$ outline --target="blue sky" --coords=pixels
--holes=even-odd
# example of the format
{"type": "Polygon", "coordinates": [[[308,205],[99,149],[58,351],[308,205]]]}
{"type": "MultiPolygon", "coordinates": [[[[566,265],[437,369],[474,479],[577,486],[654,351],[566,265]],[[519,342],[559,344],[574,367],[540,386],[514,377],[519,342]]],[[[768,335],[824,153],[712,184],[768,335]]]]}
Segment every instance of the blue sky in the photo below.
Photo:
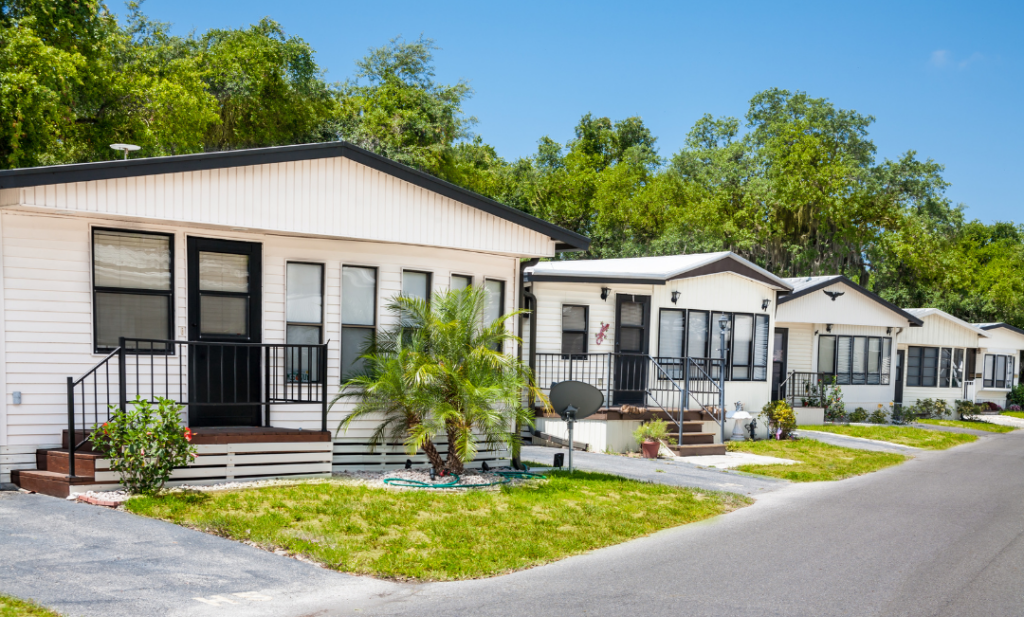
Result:
{"type": "MultiPolygon", "coordinates": [[[[599,2],[353,2],[337,0],[148,0],[143,7],[151,17],[172,23],[177,35],[211,28],[245,26],[267,15],[310,43],[331,80],[341,81],[352,74],[355,60],[395,36],[434,38],[442,49],[435,55],[439,82],[467,80],[476,91],[465,110],[480,121],[474,130],[508,159],[532,154],[541,135],[565,142],[583,113],[617,119],[639,114],[655,134],[663,157],[677,152],[693,122],[705,113],[743,117],[752,94],[770,87],[802,91],[878,118],[870,133],[882,157],[894,158],[910,148],[945,165],[950,199],[967,204],[969,218],[1024,221],[1024,204],[1016,177],[1024,165],[1021,113],[1024,90],[1024,3],[998,2],[599,2]]],[[[118,0],[107,0],[112,11],[123,10],[118,0]]]]}

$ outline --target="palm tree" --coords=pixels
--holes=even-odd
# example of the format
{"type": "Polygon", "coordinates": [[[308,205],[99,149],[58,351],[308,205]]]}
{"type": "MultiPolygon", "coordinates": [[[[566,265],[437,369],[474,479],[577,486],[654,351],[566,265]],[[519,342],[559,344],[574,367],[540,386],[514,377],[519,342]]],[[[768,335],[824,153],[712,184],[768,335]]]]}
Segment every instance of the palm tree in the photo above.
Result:
{"type": "Polygon", "coordinates": [[[532,425],[532,416],[522,404],[524,391],[542,401],[546,400],[534,383],[530,369],[516,358],[501,351],[521,341],[505,329],[504,323],[522,312],[518,311],[500,317],[489,324],[483,324],[484,290],[470,287],[464,290],[436,294],[430,303],[420,299],[398,297],[388,305],[389,309],[401,315],[400,324],[381,333],[373,345],[362,356],[368,365],[366,373],[346,380],[334,402],[343,397],[361,396],[355,409],[338,427],[347,429],[356,418],[379,413],[383,419],[371,438],[373,446],[390,438],[401,437],[410,454],[422,448],[437,471],[463,472],[464,463],[474,459],[482,444],[488,447],[504,446],[517,457],[520,443],[516,428],[523,424],[532,425]],[[442,461],[433,444],[433,439],[443,433],[448,438],[448,458],[442,461]]]}

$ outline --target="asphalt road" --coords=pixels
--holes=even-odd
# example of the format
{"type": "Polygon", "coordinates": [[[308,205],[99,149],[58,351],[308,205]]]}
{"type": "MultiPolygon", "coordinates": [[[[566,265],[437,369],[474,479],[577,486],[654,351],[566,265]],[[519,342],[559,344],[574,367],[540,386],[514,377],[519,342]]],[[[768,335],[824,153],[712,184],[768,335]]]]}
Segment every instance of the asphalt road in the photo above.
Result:
{"type": "Polygon", "coordinates": [[[341,575],[224,540],[125,514],[28,495],[0,496],[0,591],[35,598],[71,615],[155,615],[282,616],[377,615],[568,616],[577,615],[852,616],[1020,616],[1024,608],[1024,431],[983,437],[978,442],[939,452],[921,452],[903,465],[842,482],[786,485],[758,496],[756,504],[714,520],[665,531],[646,538],[503,577],[455,583],[407,585],[341,575]]]}

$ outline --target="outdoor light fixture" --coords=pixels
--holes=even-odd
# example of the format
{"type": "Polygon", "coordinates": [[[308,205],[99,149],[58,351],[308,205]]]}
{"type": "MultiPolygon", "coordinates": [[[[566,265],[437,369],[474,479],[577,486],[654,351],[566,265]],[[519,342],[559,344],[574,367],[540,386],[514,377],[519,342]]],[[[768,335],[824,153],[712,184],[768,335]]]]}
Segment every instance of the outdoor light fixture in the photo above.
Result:
{"type": "Polygon", "coordinates": [[[833,324],[827,324],[826,327],[826,332],[832,332],[832,330],[833,324]]]}
{"type": "Polygon", "coordinates": [[[767,309],[771,302],[771,300],[767,298],[766,298],[762,300],[761,309],[762,311],[767,310],[767,309]]]}
{"type": "Polygon", "coordinates": [[[672,291],[671,294],[671,303],[676,304],[681,294],[678,290],[676,291],[672,291]]]}
{"type": "Polygon", "coordinates": [[[728,330],[729,324],[729,319],[727,315],[722,315],[719,320],[720,329],[723,334],[728,330]]]}
{"type": "Polygon", "coordinates": [[[611,289],[607,287],[602,287],[601,290],[601,299],[606,301],[609,295],[610,295],[611,289]]]}
{"type": "Polygon", "coordinates": [[[110,148],[116,150],[124,152],[124,159],[127,160],[129,152],[139,151],[141,148],[140,146],[131,144],[116,143],[110,145],[110,148]]]}
{"type": "Polygon", "coordinates": [[[890,327],[888,327],[886,331],[887,336],[888,335],[891,335],[892,331],[892,328],[890,327]]]}

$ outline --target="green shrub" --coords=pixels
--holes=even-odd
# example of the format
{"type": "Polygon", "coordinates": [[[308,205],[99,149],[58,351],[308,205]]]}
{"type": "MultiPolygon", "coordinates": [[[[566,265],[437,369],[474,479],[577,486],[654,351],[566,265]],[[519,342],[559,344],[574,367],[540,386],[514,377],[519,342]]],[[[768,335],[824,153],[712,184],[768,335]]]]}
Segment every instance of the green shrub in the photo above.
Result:
{"type": "Polygon", "coordinates": [[[902,404],[893,404],[890,419],[892,424],[897,425],[907,425],[912,423],[916,420],[915,408],[912,406],[906,406],[902,404]]]}
{"type": "Polygon", "coordinates": [[[913,413],[917,418],[924,419],[941,419],[946,416],[950,416],[952,412],[945,400],[941,399],[919,399],[913,407],[913,413]]]}
{"type": "Polygon", "coordinates": [[[668,423],[662,419],[655,418],[646,423],[640,425],[634,432],[634,436],[638,443],[664,440],[668,434],[668,423]]]}
{"type": "Polygon", "coordinates": [[[877,409],[871,413],[868,418],[868,422],[875,424],[885,424],[888,420],[888,416],[885,410],[884,405],[878,403],[877,409]]]}
{"type": "Polygon", "coordinates": [[[123,412],[111,404],[110,420],[104,424],[95,426],[90,438],[94,448],[102,453],[110,462],[110,468],[119,474],[121,484],[132,494],[153,494],[160,490],[169,478],[173,469],[187,465],[196,455],[196,449],[191,443],[191,429],[181,427],[180,411],[185,408],[170,399],[158,398],[156,405],[137,397],[129,409],[123,412]]]}
{"type": "Polygon", "coordinates": [[[867,421],[868,417],[868,413],[865,409],[861,407],[857,407],[854,412],[849,415],[849,422],[862,423],[867,421]]]}
{"type": "Polygon", "coordinates": [[[767,403],[762,409],[760,416],[765,419],[766,424],[768,428],[769,435],[778,435],[778,439],[789,439],[797,426],[796,416],[794,411],[786,401],[781,400],[767,403]]]}
{"type": "Polygon", "coordinates": [[[981,411],[981,407],[973,402],[966,400],[957,400],[955,403],[955,415],[965,421],[977,421],[977,416],[981,411]]]}
{"type": "Polygon", "coordinates": [[[1024,408],[1024,383],[1016,385],[1008,394],[1007,397],[1006,406],[1015,405],[1024,408]]]}

